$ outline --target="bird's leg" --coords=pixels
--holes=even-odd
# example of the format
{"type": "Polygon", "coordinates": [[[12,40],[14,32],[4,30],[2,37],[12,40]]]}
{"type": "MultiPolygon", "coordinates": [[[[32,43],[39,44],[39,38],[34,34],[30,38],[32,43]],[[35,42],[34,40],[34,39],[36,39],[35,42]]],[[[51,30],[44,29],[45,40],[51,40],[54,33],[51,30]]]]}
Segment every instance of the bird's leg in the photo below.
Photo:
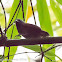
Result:
{"type": "Polygon", "coordinates": [[[20,36],[21,38],[21,35],[19,34],[14,37],[20,36]]]}

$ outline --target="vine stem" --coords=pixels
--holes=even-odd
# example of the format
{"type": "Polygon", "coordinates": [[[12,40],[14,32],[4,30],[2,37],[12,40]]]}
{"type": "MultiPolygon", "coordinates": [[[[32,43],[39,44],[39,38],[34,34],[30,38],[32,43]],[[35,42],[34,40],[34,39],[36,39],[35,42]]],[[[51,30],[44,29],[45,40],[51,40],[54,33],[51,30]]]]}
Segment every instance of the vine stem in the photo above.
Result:
{"type": "Polygon", "coordinates": [[[32,3],[32,1],[30,0],[31,5],[33,14],[35,24],[36,26],[36,21],[34,11],[32,3]]]}
{"type": "MultiPolygon", "coordinates": [[[[2,2],[1,0],[1,4],[5,17],[5,37],[6,35],[6,30],[7,26],[6,15],[4,7],[2,2]]],[[[4,56],[5,50],[5,46],[4,47],[3,58],[4,56]]],[[[5,42],[4,40],[4,46],[5,44],[5,42]]]]}
{"type": "MultiPolygon", "coordinates": [[[[17,9],[14,14],[12,18],[13,20],[14,15],[15,17],[16,11],[18,11],[16,16],[16,20],[21,7],[21,0],[20,1],[18,5],[17,9]]],[[[12,33],[11,34],[11,38],[9,39],[13,39],[12,38],[14,27],[13,22],[12,24],[8,26],[8,28],[12,25],[13,25],[12,33]]],[[[7,62],[8,62],[9,58],[10,51],[10,47],[9,45],[8,57],[8,58],[7,62]]],[[[11,24],[12,19],[10,22],[11,24]]]]}
{"type": "Polygon", "coordinates": [[[5,16],[5,35],[6,33],[7,23],[6,19],[6,15],[4,7],[1,1],[2,8],[5,16]]]}
{"type": "Polygon", "coordinates": [[[6,32],[10,26],[14,24],[13,23],[11,24],[12,21],[20,5],[21,1],[22,0],[20,0],[18,5],[14,13],[13,17],[12,17],[10,22],[9,23],[8,27],[6,28],[6,32]]]}

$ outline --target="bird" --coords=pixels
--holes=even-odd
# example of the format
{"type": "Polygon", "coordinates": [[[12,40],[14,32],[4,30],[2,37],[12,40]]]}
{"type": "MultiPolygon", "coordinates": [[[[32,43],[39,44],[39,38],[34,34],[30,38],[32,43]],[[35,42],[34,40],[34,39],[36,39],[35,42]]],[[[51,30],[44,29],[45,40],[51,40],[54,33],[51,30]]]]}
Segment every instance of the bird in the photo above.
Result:
{"type": "Polygon", "coordinates": [[[17,30],[18,30],[19,35],[21,35],[27,39],[33,38],[37,38],[49,36],[49,33],[45,31],[44,31],[39,27],[36,25],[31,24],[27,23],[26,23],[20,19],[16,19],[15,21],[17,30]]]}

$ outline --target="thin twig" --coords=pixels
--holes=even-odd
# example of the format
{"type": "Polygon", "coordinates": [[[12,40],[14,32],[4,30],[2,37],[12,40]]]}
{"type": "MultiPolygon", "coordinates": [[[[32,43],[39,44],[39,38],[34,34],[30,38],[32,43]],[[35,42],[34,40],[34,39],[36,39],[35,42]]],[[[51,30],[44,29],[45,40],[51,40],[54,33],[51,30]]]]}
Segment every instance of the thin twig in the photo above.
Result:
{"type": "Polygon", "coordinates": [[[45,53],[50,50],[59,46],[62,46],[62,45],[55,45],[57,46],[53,46],[44,51],[44,53],[45,53]]]}
{"type": "Polygon", "coordinates": [[[3,35],[3,33],[0,25],[0,33],[2,37],[3,35]]]}
{"type": "MultiPolygon", "coordinates": [[[[16,18],[16,20],[21,7],[21,0],[20,0],[20,4],[18,8],[19,8],[17,13],[16,18]]],[[[9,39],[12,39],[13,30],[14,28],[14,24],[13,27],[11,35],[11,38],[9,39]]],[[[9,57],[10,49],[10,45],[9,48],[8,55],[8,59],[9,61],[9,57]]],[[[12,24],[13,24],[13,23],[12,22],[12,24]]],[[[7,60],[7,62],[8,62],[8,61],[7,60]]]]}
{"type": "MultiPolygon", "coordinates": [[[[62,46],[62,45],[58,45],[54,46],[53,46],[49,48],[43,52],[44,54],[52,49],[58,47],[58,46],[62,46]]],[[[57,56],[58,55],[54,55],[61,60],[62,62],[62,59],[57,56]]],[[[41,55],[43,53],[41,53],[35,57],[36,59],[36,57],[41,55]]],[[[44,55],[44,56],[45,56],[46,55],[44,55]]]]}
{"type": "MultiPolygon", "coordinates": [[[[2,7],[5,17],[5,34],[6,36],[6,32],[7,24],[6,19],[6,15],[4,7],[2,3],[2,0],[1,2],[2,7]]],[[[3,55],[4,57],[5,50],[5,46],[4,47],[4,51],[3,55]]],[[[5,40],[4,43],[5,44],[5,40]]]]}
{"type": "MultiPolygon", "coordinates": [[[[14,24],[13,27],[11,35],[11,38],[9,39],[12,39],[13,32],[14,28],[14,24]]],[[[8,55],[8,59],[9,61],[9,57],[10,49],[10,45],[9,48],[8,55]]],[[[7,60],[7,62],[8,62],[8,61],[7,60]]]]}
{"type": "Polygon", "coordinates": [[[23,17],[23,21],[25,21],[24,12],[23,1],[23,0],[22,1],[22,7],[23,17]]]}
{"type": "Polygon", "coordinates": [[[32,3],[32,1],[30,0],[31,5],[33,14],[35,24],[36,26],[36,21],[34,11],[32,3]]]}
{"type": "Polygon", "coordinates": [[[20,4],[18,10],[16,17],[16,20],[19,13],[22,3],[21,0],[20,0],[20,4]]]}
{"type": "Polygon", "coordinates": [[[4,7],[1,1],[2,8],[5,16],[5,35],[6,33],[7,23],[6,19],[6,15],[4,7]]]}
{"type": "MultiPolygon", "coordinates": [[[[18,14],[21,7],[21,3],[20,2],[20,6],[17,8],[18,12],[16,16],[16,20],[18,15],[18,14]],[[18,8],[19,8],[19,9],[18,10],[18,8]]],[[[9,27],[13,25],[14,21],[13,23],[10,24],[10,22],[7,28],[6,27],[6,31],[7,31],[9,27]]],[[[12,19],[10,20],[13,20],[13,18],[12,16],[12,19]]],[[[15,13],[16,14],[16,10],[15,13]]],[[[14,16],[16,15],[13,15],[14,16]]]]}
{"type": "Polygon", "coordinates": [[[62,62],[62,59],[60,57],[56,55],[57,59],[58,57],[62,62]]]}
{"type": "Polygon", "coordinates": [[[7,32],[8,28],[14,23],[11,24],[12,21],[20,5],[21,1],[21,0],[20,1],[18,5],[14,14],[10,22],[9,23],[9,24],[6,30],[7,32]]]}
{"type": "MultiPolygon", "coordinates": [[[[23,53],[18,53],[10,55],[8,56],[12,56],[20,54],[31,53],[41,53],[39,52],[21,52],[23,53]]],[[[5,58],[9,57],[7,56],[3,57],[5,58]]]]}
{"type": "Polygon", "coordinates": [[[52,61],[50,58],[45,55],[43,56],[45,57],[51,61],[52,61]]]}
{"type": "Polygon", "coordinates": [[[41,56],[41,62],[42,62],[42,61],[44,54],[40,43],[40,48],[42,53],[41,56]]]}
{"type": "MultiPolygon", "coordinates": [[[[6,27],[6,31],[7,31],[9,27],[13,25],[14,21],[13,23],[11,23],[17,11],[18,10],[18,13],[16,14],[18,15],[20,9],[19,6],[21,7],[21,2],[19,2],[19,3],[13,16],[7,28],[6,27]],[[19,11],[18,9],[19,8],[19,11]]],[[[16,19],[17,17],[16,15],[16,19]]],[[[5,31],[5,30],[4,29],[4,31],[5,31]]]]}

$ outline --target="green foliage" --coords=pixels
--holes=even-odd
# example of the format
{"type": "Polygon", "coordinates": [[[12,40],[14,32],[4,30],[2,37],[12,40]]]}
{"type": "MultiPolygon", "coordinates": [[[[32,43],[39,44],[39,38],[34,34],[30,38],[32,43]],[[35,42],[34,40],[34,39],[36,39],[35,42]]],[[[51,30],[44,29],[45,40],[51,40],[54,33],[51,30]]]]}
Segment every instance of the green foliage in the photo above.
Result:
{"type": "Polygon", "coordinates": [[[0,62],[4,61],[3,60],[2,58],[4,58],[1,54],[0,57],[0,62]]]}
{"type": "Polygon", "coordinates": [[[0,13],[0,24],[3,29],[5,26],[5,21],[4,14],[0,13]]]}
{"type": "Polygon", "coordinates": [[[60,24],[62,27],[62,12],[58,4],[56,4],[54,0],[50,0],[51,7],[57,19],[57,20],[60,24]]]}
{"type": "MultiPolygon", "coordinates": [[[[12,25],[9,29],[8,28],[7,35],[8,39],[11,39],[11,35],[12,31],[13,30],[13,31],[12,39],[15,39],[15,36],[18,35],[18,32],[15,25],[14,25],[12,25]],[[14,30],[13,27],[13,26],[14,26],[14,30]]],[[[11,9],[10,16],[8,24],[9,24],[9,23],[11,20],[13,16],[18,5],[20,0],[14,0],[13,4],[11,9]]],[[[15,53],[17,49],[16,45],[15,47],[11,47],[10,50],[10,55],[15,54],[15,53]]],[[[27,3],[28,0],[23,0],[24,2],[24,12],[26,16],[27,3]]],[[[19,19],[23,19],[22,16],[22,10],[20,9],[18,16],[19,19]]],[[[5,55],[6,57],[8,53],[8,48],[6,46],[5,55]]],[[[12,21],[13,23],[15,21],[17,13],[16,12],[15,16],[12,21]]],[[[13,59],[14,56],[10,56],[10,59],[13,59]]],[[[5,62],[5,61],[4,60],[4,62],[5,62]]]]}
{"type": "Polygon", "coordinates": [[[56,0],[56,1],[62,5],[62,0],[56,0]]]}
{"type": "MultiPolygon", "coordinates": [[[[52,36],[53,36],[53,32],[51,22],[49,13],[47,5],[46,0],[37,0],[37,7],[39,19],[40,25],[42,29],[46,31],[52,36]]],[[[43,48],[47,49],[47,48],[51,46],[52,45],[43,45],[43,48]]],[[[50,60],[49,59],[45,59],[45,62],[48,62],[46,61],[50,62],[50,60]]],[[[55,55],[54,57],[50,57],[52,60],[55,60],[55,55]]],[[[51,52],[53,51],[52,55],[54,52],[55,54],[55,49],[50,51],[51,52]]],[[[51,53],[49,55],[51,56],[51,53]]],[[[48,57],[48,54],[47,55],[48,57]]]]}
{"type": "MultiPolygon", "coordinates": [[[[37,6],[36,10],[38,11],[38,15],[41,29],[46,31],[51,35],[49,36],[53,36],[53,32],[52,27],[53,23],[52,25],[50,17],[52,17],[52,15],[50,15],[46,0],[36,0],[37,2],[37,6]]],[[[58,3],[60,3],[62,6],[62,0],[56,0],[57,2],[57,4],[54,0],[50,0],[50,6],[52,9],[50,10],[53,10],[54,16],[55,18],[56,16],[57,21],[56,19],[54,24],[58,21],[61,27],[62,27],[62,9],[61,11],[60,7],[58,3]]],[[[15,36],[18,35],[18,30],[17,32],[16,25],[14,24],[8,29],[7,34],[8,39],[11,39],[12,29],[13,31],[12,39],[15,39],[15,36]],[[13,27],[14,27],[14,28],[13,29],[13,27]]],[[[12,7],[9,12],[7,9],[7,13],[11,12],[10,13],[10,17],[8,22],[8,26],[13,16],[13,14],[14,14],[20,0],[14,0],[12,7]]],[[[53,49],[45,53],[46,56],[53,60],[55,60],[55,57],[58,57],[60,59],[56,54],[55,56],[55,49],[53,49]],[[52,56],[53,56],[53,57],[52,58],[52,56]]],[[[28,46],[22,46],[26,48],[27,48],[36,52],[41,52],[40,46],[36,45],[31,45],[33,46],[30,45],[28,46]]],[[[24,4],[23,7],[24,5],[24,15],[26,19],[27,5],[28,0],[23,0],[24,4]]],[[[17,47],[15,46],[13,47],[11,47],[10,51],[10,55],[15,54],[17,50],[17,47]]],[[[22,19],[23,21],[23,16],[22,9],[21,7],[18,15],[17,18],[22,19]]],[[[0,23],[3,27],[4,16],[1,12],[0,15],[0,23]]],[[[50,46],[53,46],[50,44],[48,45],[43,45],[42,50],[43,48],[43,51],[47,50],[50,46]]],[[[9,55],[8,54],[8,47],[6,47],[5,52],[5,56],[9,55]]],[[[13,19],[11,23],[13,23],[15,21],[17,13],[16,13],[14,18],[13,19]]],[[[49,59],[45,58],[45,62],[51,62],[49,59]]],[[[14,56],[10,56],[10,59],[13,59],[14,56]]],[[[16,39],[21,39],[19,37],[16,39]]],[[[10,62],[11,62],[13,61],[8,61],[10,62]]],[[[7,61],[3,61],[6,62],[7,62],[7,61]]],[[[7,59],[6,57],[5,59],[7,59]]],[[[0,1],[1,1],[2,0],[0,0],[0,1]]],[[[35,9],[34,8],[34,10],[35,10],[35,9]]],[[[18,12],[18,11],[17,10],[17,12],[18,12]]],[[[55,27],[56,27],[56,26],[55,25],[55,27]]]]}
{"type": "Polygon", "coordinates": [[[40,52],[41,51],[39,46],[37,45],[31,45],[33,46],[30,45],[28,46],[24,46],[24,47],[34,51],[36,52],[40,52]]]}
{"type": "Polygon", "coordinates": [[[39,19],[40,25],[42,29],[46,31],[52,36],[53,36],[53,33],[51,23],[50,17],[47,5],[46,0],[38,0],[40,1],[37,0],[37,7],[39,19]]]}

